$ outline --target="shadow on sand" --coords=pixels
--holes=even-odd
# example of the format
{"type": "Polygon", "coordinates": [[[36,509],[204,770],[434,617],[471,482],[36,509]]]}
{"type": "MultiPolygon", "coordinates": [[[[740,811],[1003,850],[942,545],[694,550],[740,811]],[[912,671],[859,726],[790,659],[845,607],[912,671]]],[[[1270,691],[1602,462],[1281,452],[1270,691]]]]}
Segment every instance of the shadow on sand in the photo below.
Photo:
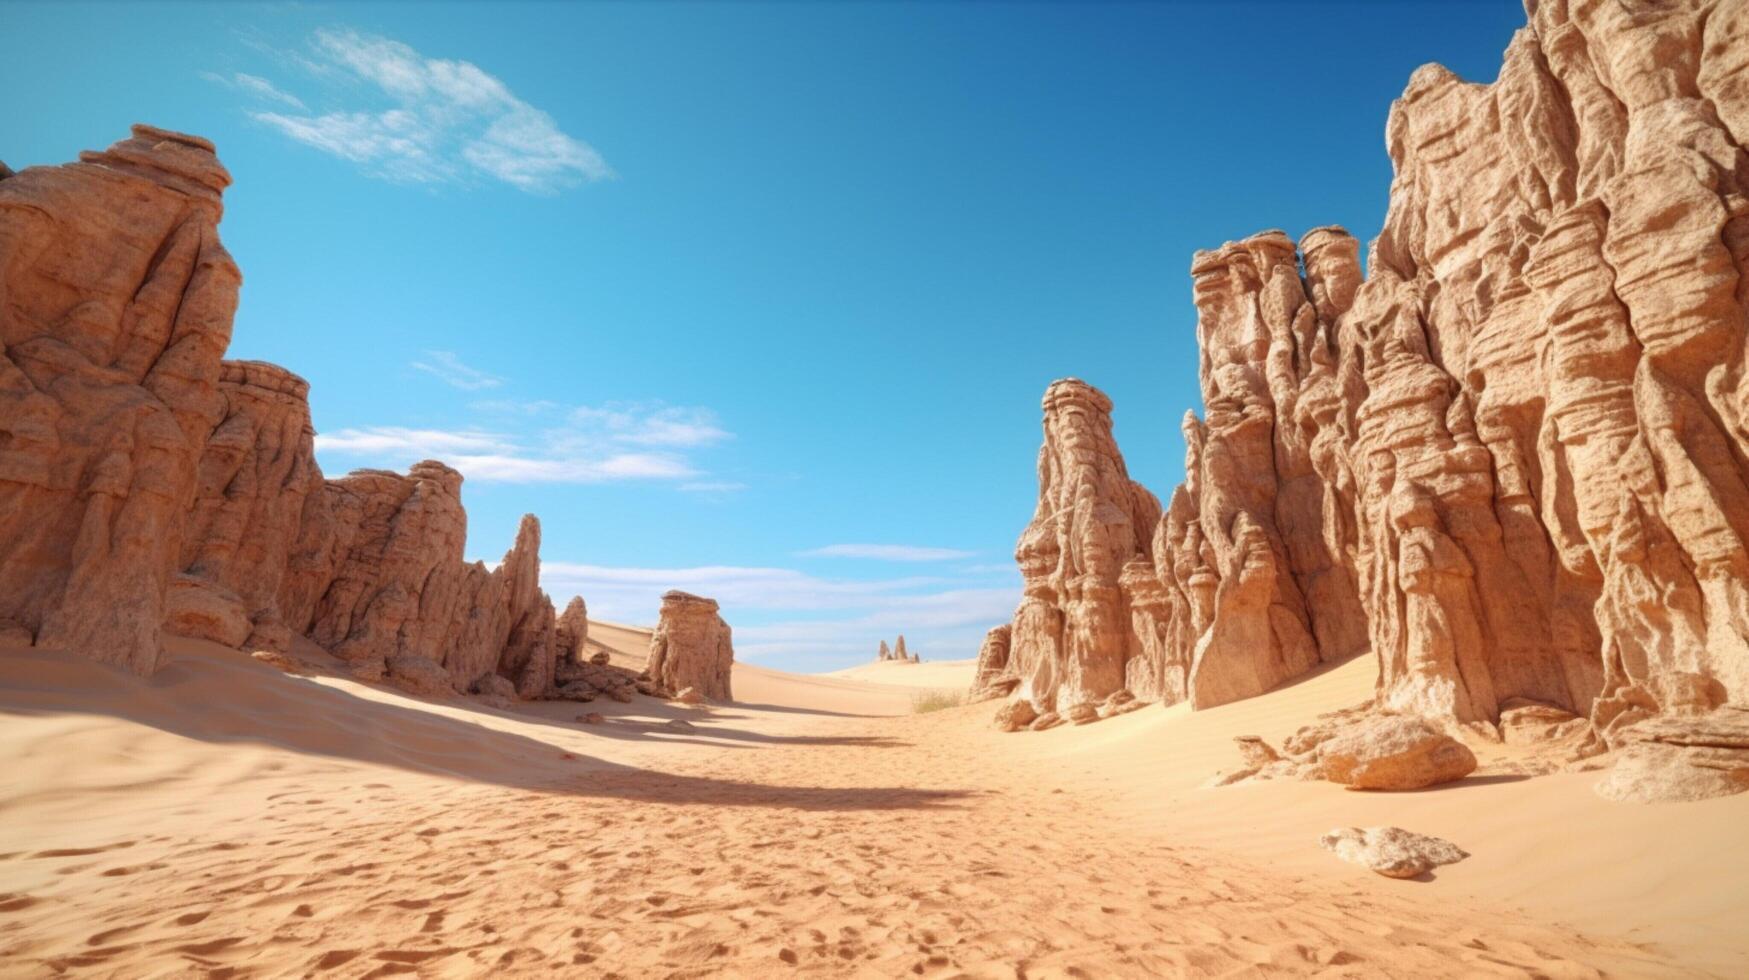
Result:
{"type": "MultiPolygon", "coordinates": [[[[251,744],[526,791],[665,803],[853,811],[944,808],[972,795],[969,791],[876,786],[830,787],[770,785],[666,773],[592,758],[581,751],[595,737],[666,742],[718,739],[751,745],[884,746],[906,744],[885,738],[769,735],[715,723],[746,717],[725,713],[714,718],[659,702],[631,706],[645,715],[686,717],[697,729],[687,734],[666,729],[663,721],[623,719],[588,727],[533,713],[489,711],[465,700],[417,702],[362,696],[328,678],[289,676],[224,648],[204,644],[176,657],[148,679],[80,658],[34,649],[0,651],[0,725],[6,716],[95,715],[119,718],[182,737],[217,744],[251,744]],[[495,726],[492,720],[553,731],[554,742],[495,726]]],[[[579,715],[590,706],[565,704],[563,709],[579,715]]]]}

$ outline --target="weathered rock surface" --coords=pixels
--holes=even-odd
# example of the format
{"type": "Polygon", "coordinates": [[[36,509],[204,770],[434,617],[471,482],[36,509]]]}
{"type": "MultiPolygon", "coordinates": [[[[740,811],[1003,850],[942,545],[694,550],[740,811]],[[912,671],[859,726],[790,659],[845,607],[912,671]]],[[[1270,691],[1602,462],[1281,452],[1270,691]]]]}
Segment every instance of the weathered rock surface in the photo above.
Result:
{"type": "Polygon", "coordinates": [[[1473,752],[1461,742],[1441,732],[1416,716],[1380,715],[1349,726],[1316,746],[1316,756],[1322,778],[1358,790],[1410,790],[1457,780],[1475,770],[1478,762],[1473,752]]]}
{"type": "Polygon", "coordinates": [[[691,688],[710,701],[723,702],[732,700],[731,679],[733,656],[730,628],[718,613],[718,604],[713,600],[673,589],[663,595],[657,627],[653,634],[647,672],[655,685],[669,693],[691,688]]]}
{"type": "Polygon", "coordinates": [[[217,386],[242,277],[216,233],[228,176],[207,140],[137,125],[131,137],[65,166],[27,168],[0,181],[0,453],[0,619],[30,632],[37,646],[72,651],[146,675],[158,665],[166,592],[176,570],[201,451],[224,412],[217,386]]]}
{"type": "Polygon", "coordinates": [[[325,481],[313,455],[313,432],[308,402],[309,383],[281,367],[261,362],[223,361],[217,389],[225,404],[224,415],[200,456],[195,497],[179,561],[187,574],[235,594],[243,603],[252,625],[248,646],[283,651],[288,650],[293,632],[280,608],[293,555],[309,544],[302,535],[321,532],[318,514],[325,481]]]}
{"type": "Polygon", "coordinates": [[[579,663],[588,659],[585,649],[588,635],[587,606],[582,596],[574,596],[558,617],[555,627],[555,646],[554,655],[557,663],[579,663]]]}
{"type": "Polygon", "coordinates": [[[1009,672],[1008,667],[1012,628],[1008,623],[988,630],[980,647],[971,691],[970,700],[975,701],[1007,696],[1018,684],[1020,680],[1009,672]]]}
{"type": "Polygon", "coordinates": [[[1587,720],[1607,737],[1659,715],[1693,720],[1723,704],[1749,705],[1749,164],[1749,5],[1721,0],[1674,0],[1657,6],[1536,2],[1493,84],[1472,84],[1433,64],[1416,71],[1385,125],[1395,175],[1384,225],[1361,270],[1358,243],[1340,228],[1313,229],[1296,242],[1273,230],[1193,258],[1204,419],[1186,418],[1187,472],[1149,538],[1132,527],[1141,516],[1109,434],[1104,400],[1077,394],[1086,409],[1050,408],[1067,390],[1048,395],[1040,507],[1017,552],[1027,584],[1009,656],[1023,695],[1051,708],[1062,684],[1073,686],[1069,704],[1123,685],[1141,697],[1206,706],[1256,694],[1312,667],[1369,649],[1379,658],[1378,708],[1468,725],[1484,736],[1542,725],[1512,706],[1530,702],[1587,720]],[[1063,452],[1072,431],[1082,451],[1063,452]]]}
{"type": "Polygon", "coordinates": [[[1161,512],[1156,498],[1129,477],[1113,436],[1110,400],[1095,388],[1074,378],[1052,383],[1043,400],[1045,440],[1038,459],[1039,503],[1015,550],[1024,580],[1024,596],[1013,620],[1005,671],[1018,679],[1016,694],[1050,717],[1076,704],[1095,703],[1125,686],[1125,664],[1138,650],[1120,580],[1126,562],[1149,555],[1149,538],[1161,512]]]}
{"type": "Polygon", "coordinates": [[[1344,861],[1361,865],[1381,875],[1400,879],[1415,878],[1439,866],[1456,863],[1470,855],[1450,842],[1440,838],[1415,833],[1395,827],[1335,829],[1319,838],[1322,847],[1333,852],[1344,861]]]}
{"type": "Polygon", "coordinates": [[[466,530],[458,473],[438,462],[417,463],[407,475],[370,470],[327,481],[314,460],[307,382],[274,364],[223,360],[241,277],[217,238],[221,193],[231,180],[206,140],[136,125],[133,137],[69,166],[31,168],[0,183],[0,553],[0,618],[11,634],[149,674],[157,664],[163,629],[247,648],[285,652],[300,633],[354,664],[360,678],[390,677],[422,691],[465,690],[487,674],[502,675],[526,698],[551,691],[558,642],[582,643],[576,631],[559,638],[552,604],[539,589],[539,522],[525,517],[515,546],[495,570],[462,559],[466,530]]]}
{"type": "Polygon", "coordinates": [[[233,593],[206,581],[186,574],[173,578],[165,600],[165,630],[177,635],[210,641],[231,647],[241,647],[250,636],[252,629],[251,621],[240,598],[233,593]]]}

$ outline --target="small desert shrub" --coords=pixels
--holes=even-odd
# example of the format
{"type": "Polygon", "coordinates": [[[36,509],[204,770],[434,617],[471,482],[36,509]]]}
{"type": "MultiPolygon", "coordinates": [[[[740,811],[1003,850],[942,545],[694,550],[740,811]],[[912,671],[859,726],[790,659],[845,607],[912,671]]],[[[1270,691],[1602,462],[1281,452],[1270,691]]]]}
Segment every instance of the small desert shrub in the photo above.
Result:
{"type": "Polygon", "coordinates": [[[960,706],[963,702],[963,695],[947,691],[930,691],[912,696],[913,713],[919,714],[933,712],[960,706]]]}

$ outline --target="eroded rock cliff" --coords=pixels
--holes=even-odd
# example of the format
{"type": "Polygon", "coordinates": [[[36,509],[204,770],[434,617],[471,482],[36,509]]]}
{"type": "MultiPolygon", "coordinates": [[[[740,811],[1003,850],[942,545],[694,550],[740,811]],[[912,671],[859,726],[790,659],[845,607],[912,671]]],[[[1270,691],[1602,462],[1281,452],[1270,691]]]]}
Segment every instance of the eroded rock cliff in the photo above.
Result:
{"type": "Polygon", "coordinates": [[[467,528],[458,473],[438,462],[419,463],[407,475],[370,470],[327,481],[314,459],[307,383],[282,367],[258,362],[222,361],[239,295],[240,273],[219,241],[220,195],[231,180],[206,140],[137,125],[131,138],[73,164],[0,175],[0,576],[0,636],[86,655],[147,674],[157,667],[163,629],[227,644],[283,652],[300,633],[356,665],[362,676],[392,678],[425,694],[468,689],[487,677],[503,677],[525,698],[552,691],[556,644],[581,645],[579,629],[560,635],[551,601],[539,590],[539,524],[526,516],[512,549],[495,569],[462,560],[467,528]]]}
{"type": "Polygon", "coordinates": [[[1493,84],[1467,83],[1435,64],[1419,69],[1389,114],[1386,143],[1396,169],[1386,218],[1363,277],[1357,241],[1339,228],[1314,229],[1297,242],[1272,231],[1194,257],[1204,417],[1186,419],[1187,472],[1149,541],[1133,530],[1138,517],[1107,427],[1091,426],[1068,482],[1060,476],[1068,412],[1048,406],[1039,511],[1016,549],[1027,582],[1009,658],[1022,695],[1047,709],[1072,669],[1078,698],[1123,683],[1140,696],[1205,706],[1257,693],[1315,665],[1370,649],[1379,660],[1377,706],[1493,733],[1508,702],[1586,715],[1612,745],[1641,744],[1627,730],[1653,716],[1684,718],[1684,731],[1736,731],[1721,706],[1749,702],[1749,389],[1745,371],[1749,278],[1749,4],[1703,0],[1639,5],[1535,1],[1493,84]]]}
{"type": "Polygon", "coordinates": [[[79,650],[96,659],[148,674],[157,666],[167,589],[177,567],[201,451],[225,410],[217,385],[242,277],[218,238],[222,191],[231,181],[207,140],[137,125],[131,137],[65,166],[27,168],[0,181],[0,473],[0,624],[42,646],[79,650]]]}

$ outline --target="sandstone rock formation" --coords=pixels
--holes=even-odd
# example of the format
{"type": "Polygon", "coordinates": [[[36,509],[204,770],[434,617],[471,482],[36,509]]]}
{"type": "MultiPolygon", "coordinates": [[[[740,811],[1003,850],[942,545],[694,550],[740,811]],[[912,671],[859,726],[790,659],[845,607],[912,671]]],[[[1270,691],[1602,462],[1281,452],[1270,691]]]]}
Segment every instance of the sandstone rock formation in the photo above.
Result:
{"type": "MultiPolygon", "coordinates": [[[[253,626],[243,642],[255,649],[289,650],[293,629],[281,611],[281,589],[287,587],[292,555],[311,546],[300,537],[320,533],[323,476],[313,457],[314,432],[310,417],[307,382],[283,368],[262,362],[222,361],[217,389],[225,405],[223,417],[200,456],[195,497],[179,561],[190,577],[206,581],[239,597],[253,626]]],[[[302,609],[308,601],[293,595],[293,605],[302,609]]]]}
{"type": "Polygon", "coordinates": [[[673,589],[663,595],[657,628],[653,633],[647,673],[652,683],[669,696],[690,687],[705,699],[720,702],[732,700],[731,675],[733,656],[730,628],[719,615],[717,601],[673,589]]]}
{"type": "Polygon", "coordinates": [[[1018,685],[1020,679],[1012,675],[1008,669],[1012,630],[1008,623],[989,629],[980,647],[970,699],[974,701],[1008,696],[1018,685]]]}
{"type": "Polygon", "coordinates": [[[1469,854],[1450,842],[1440,838],[1415,833],[1395,827],[1338,828],[1322,836],[1319,841],[1322,847],[1333,852],[1342,860],[1361,865],[1381,875],[1403,879],[1418,877],[1439,866],[1455,863],[1467,858],[1469,854]]]}
{"type": "Polygon", "coordinates": [[[585,650],[588,634],[587,606],[582,596],[574,596],[558,617],[555,628],[555,658],[558,663],[582,663],[589,659],[585,650]]]}
{"type": "Polygon", "coordinates": [[[1045,440],[1038,459],[1040,495],[1036,512],[1015,550],[1024,580],[1024,596],[1012,624],[1005,671],[1018,679],[1016,695],[1033,703],[1043,714],[1051,715],[1079,704],[1095,704],[1126,685],[1125,664],[1141,650],[1131,628],[1120,579],[1127,562],[1149,556],[1149,537],[1161,514],[1157,499],[1129,477],[1112,434],[1111,401],[1097,389],[1075,378],[1052,383],[1043,400],[1045,440]]]}
{"type": "Polygon", "coordinates": [[[231,181],[207,140],[137,125],[130,138],[62,167],[31,167],[0,180],[0,464],[0,623],[29,632],[40,647],[69,650],[146,675],[157,666],[166,592],[177,565],[200,456],[225,407],[216,387],[242,277],[217,236],[222,192],[231,181]]]}
{"type": "Polygon", "coordinates": [[[1204,419],[1186,418],[1186,476],[1148,539],[1104,419],[1108,404],[1075,381],[1049,393],[1039,508],[1017,551],[1027,583],[1010,656],[1023,695],[1045,705],[1125,686],[1139,696],[1206,706],[1258,693],[1313,666],[1370,649],[1378,659],[1377,706],[1496,736],[1505,706],[1526,700],[1588,719],[1614,748],[1629,744],[1631,727],[1662,715],[1700,732],[1724,704],[1749,704],[1749,165],[1749,5],[1717,0],[1675,0],[1655,6],[1536,1],[1493,84],[1470,84],[1434,64],[1416,71],[1385,127],[1395,171],[1386,218],[1363,277],[1357,241],[1337,227],[1312,230],[1297,242],[1272,231],[1194,257],[1204,419]],[[1064,429],[1085,433],[1075,467],[1065,466],[1064,429]],[[1069,392],[1088,409],[1050,407],[1069,392]]]}
{"type": "Polygon", "coordinates": [[[352,663],[355,677],[388,678],[430,695],[474,688],[489,675],[502,676],[525,698],[552,692],[557,648],[575,656],[587,627],[581,603],[563,636],[539,583],[539,524],[525,517],[515,545],[496,569],[462,560],[467,528],[458,473],[436,461],[416,464],[407,475],[370,470],[327,481],[314,460],[307,382],[274,364],[223,360],[241,276],[216,236],[227,175],[207,141],[138,125],[131,138],[69,166],[30,168],[0,184],[0,479],[0,633],[150,673],[157,665],[163,629],[234,646],[284,652],[299,633],[352,663]]]}
{"type": "Polygon", "coordinates": [[[905,640],[902,634],[897,637],[896,643],[891,649],[884,640],[880,642],[877,658],[877,662],[888,662],[917,663],[921,661],[919,657],[907,651],[905,640]]]}

